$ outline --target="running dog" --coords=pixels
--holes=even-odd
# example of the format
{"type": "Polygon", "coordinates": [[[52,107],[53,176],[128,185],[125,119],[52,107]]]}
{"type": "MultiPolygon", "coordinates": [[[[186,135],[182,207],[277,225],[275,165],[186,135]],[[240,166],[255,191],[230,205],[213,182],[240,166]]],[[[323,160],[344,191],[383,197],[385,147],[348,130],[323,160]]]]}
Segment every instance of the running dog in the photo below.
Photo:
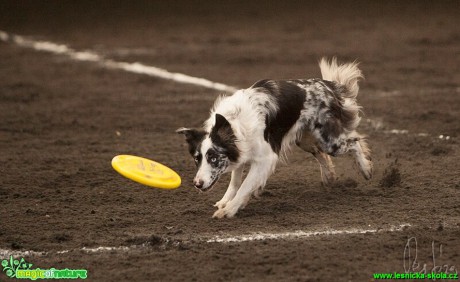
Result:
{"type": "Polygon", "coordinates": [[[265,185],[268,178],[274,171],[279,160],[284,159],[289,148],[295,144],[305,151],[311,153],[319,162],[323,185],[330,185],[336,178],[333,164],[330,157],[352,152],[360,170],[365,179],[372,178],[372,163],[369,149],[364,136],[355,131],[360,121],[360,107],[356,100],[359,88],[358,81],[363,77],[357,63],[338,64],[336,58],[329,60],[322,58],[319,63],[323,79],[261,80],[248,88],[236,91],[233,95],[219,97],[211,111],[210,117],[204,124],[203,129],[180,128],[176,132],[184,135],[190,152],[196,164],[198,171],[193,181],[194,186],[202,191],[210,190],[223,173],[231,172],[231,180],[227,190],[222,199],[214,205],[219,209],[213,214],[215,218],[232,217],[241,209],[245,207],[252,195],[257,197],[265,185]],[[243,182],[243,170],[245,165],[250,167],[243,182]]]}

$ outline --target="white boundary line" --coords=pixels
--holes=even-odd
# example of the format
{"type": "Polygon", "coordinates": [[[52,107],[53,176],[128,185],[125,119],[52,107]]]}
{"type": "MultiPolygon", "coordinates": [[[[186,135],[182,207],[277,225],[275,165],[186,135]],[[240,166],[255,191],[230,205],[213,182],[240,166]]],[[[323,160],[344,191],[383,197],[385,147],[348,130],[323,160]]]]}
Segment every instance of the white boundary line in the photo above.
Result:
{"type": "Polygon", "coordinates": [[[389,228],[375,229],[362,229],[358,228],[346,229],[338,230],[330,229],[319,231],[304,231],[300,230],[292,232],[274,233],[265,233],[261,232],[250,234],[245,235],[229,236],[215,236],[212,238],[206,240],[207,243],[234,243],[255,241],[276,240],[281,240],[286,239],[290,240],[301,239],[310,237],[323,236],[343,235],[356,234],[367,234],[382,232],[396,232],[404,230],[406,228],[412,226],[409,224],[402,224],[397,226],[390,226],[389,228]]]}
{"type": "MultiPolygon", "coordinates": [[[[235,92],[238,88],[221,83],[214,82],[203,78],[195,77],[180,73],[170,72],[164,69],[152,66],[145,65],[137,62],[133,63],[121,62],[107,59],[93,51],[76,51],[64,44],[59,44],[47,41],[37,41],[18,35],[11,34],[0,30],[0,41],[8,42],[12,42],[19,46],[45,52],[66,56],[75,61],[89,62],[93,62],[109,69],[122,70],[128,72],[156,77],[180,83],[189,84],[226,92],[231,93],[235,92]]],[[[384,130],[383,133],[387,134],[406,135],[410,135],[408,130],[393,129],[391,130],[384,130]]],[[[412,135],[423,137],[431,137],[428,133],[417,133],[412,135]]],[[[450,136],[441,135],[436,138],[443,140],[450,140],[450,136]]],[[[368,118],[368,122],[374,122],[368,118]]]]}
{"type": "Polygon", "coordinates": [[[42,51],[66,56],[75,61],[82,61],[98,63],[104,67],[111,69],[123,70],[128,72],[146,75],[174,81],[180,83],[191,84],[220,91],[231,92],[235,92],[238,88],[224,84],[215,82],[202,78],[195,77],[180,73],[170,72],[164,69],[156,67],[145,65],[137,62],[133,63],[122,62],[105,59],[100,55],[91,51],[76,51],[66,45],[45,41],[37,41],[20,36],[8,33],[0,30],[0,40],[6,42],[12,42],[19,46],[33,49],[38,51],[42,51]]]}
{"type": "MultiPolygon", "coordinates": [[[[260,232],[231,236],[233,235],[202,235],[190,240],[183,240],[171,238],[166,238],[164,244],[179,245],[181,242],[186,243],[196,243],[200,244],[219,243],[227,244],[228,243],[240,243],[257,241],[278,240],[299,240],[311,237],[321,237],[342,235],[365,234],[371,234],[391,232],[400,232],[411,226],[411,224],[401,224],[396,226],[392,226],[385,228],[376,228],[370,229],[362,228],[340,229],[330,229],[314,231],[304,231],[300,230],[292,232],[280,232],[276,233],[260,232]]],[[[6,258],[10,256],[17,257],[37,256],[60,255],[70,253],[81,252],[89,254],[93,254],[111,252],[128,252],[134,250],[139,250],[146,249],[151,246],[147,243],[139,245],[109,247],[111,246],[101,246],[93,248],[85,248],[87,247],[50,252],[43,252],[27,250],[16,250],[0,249],[0,259],[6,258]]]]}

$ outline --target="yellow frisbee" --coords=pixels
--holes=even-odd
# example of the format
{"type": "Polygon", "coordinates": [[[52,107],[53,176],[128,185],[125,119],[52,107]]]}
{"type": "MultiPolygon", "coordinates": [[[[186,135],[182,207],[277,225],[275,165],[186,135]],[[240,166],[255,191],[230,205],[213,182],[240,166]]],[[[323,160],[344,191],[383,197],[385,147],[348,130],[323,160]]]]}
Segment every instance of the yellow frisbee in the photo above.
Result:
{"type": "Polygon", "coordinates": [[[113,168],[119,173],[125,177],[142,184],[153,187],[165,189],[174,189],[179,187],[181,183],[181,177],[173,170],[164,165],[145,158],[129,155],[118,155],[113,158],[111,163],[113,168]]]}

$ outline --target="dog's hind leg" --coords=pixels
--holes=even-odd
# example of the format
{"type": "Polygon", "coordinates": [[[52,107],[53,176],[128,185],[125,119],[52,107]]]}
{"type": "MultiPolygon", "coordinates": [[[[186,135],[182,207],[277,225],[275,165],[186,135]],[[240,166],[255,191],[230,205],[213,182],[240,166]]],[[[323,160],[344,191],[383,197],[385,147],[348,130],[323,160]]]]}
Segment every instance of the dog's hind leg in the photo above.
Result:
{"type": "MultiPolygon", "coordinates": [[[[368,180],[372,178],[373,170],[373,166],[370,153],[366,140],[364,140],[360,135],[357,140],[353,142],[349,145],[350,149],[354,156],[360,170],[360,171],[365,179],[368,180]]],[[[358,135],[357,133],[354,134],[358,135]]]]}
{"type": "Polygon", "coordinates": [[[320,151],[316,154],[312,155],[316,158],[320,165],[321,175],[323,185],[328,186],[332,184],[336,179],[336,175],[333,163],[332,162],[331,157],[325,153],[320,151]]]}
{"type": "Polygon", "coordinates": [[[321,151],[317,145],[315,140],[313,136],[309,133],[305,133],[302,137],[296,144],[303,150],[310,153],[315,157],[318,162],[320,166],[321,177],[323,185],[328,186],[333,183],[336,179],[336,175],[333,163],[329,155],[321,151]]]}
{"type": "Polygon", "coordinates": [[[231,172],[231,180],[228,188],[222,199],[215,204],[214,206],[220,209],[224,208],[228,201],[232,200],[236,194],[240,186],[241,186],[244,167],[244,165],[242,165],[231,172]]]}

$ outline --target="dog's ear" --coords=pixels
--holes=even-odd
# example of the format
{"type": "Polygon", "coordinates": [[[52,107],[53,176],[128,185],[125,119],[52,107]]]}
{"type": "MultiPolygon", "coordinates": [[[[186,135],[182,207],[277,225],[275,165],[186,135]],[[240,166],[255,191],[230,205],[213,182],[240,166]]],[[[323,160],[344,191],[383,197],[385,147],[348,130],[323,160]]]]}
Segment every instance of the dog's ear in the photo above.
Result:
{"type": "Polygon", "coordinates": [[[215,124],[214,129],[218,130],[222,128],[228,127],[231,128],[231,126],[227,119],[223,116],[220,114],[216,113],[215,117],[216,119],[216,120],[215,124]]]}
{"type": "Polygon", "coordinates": [[[212,142],[223,149],[224,149],[227,156],[231,161],[235,162],[239,159],[240,152],[236,144],[237,140],[231,125],[225,117],[221,115],[216,113],[216,120],[215,124],[210,133],[210,137],[212,142]]]}
{"type": "Polygon", "coordinates": [[[234,134],[231,126],[227,119],[223,116],[217,113],[215,114],[216,121],[214,126],[211,131],[210,135],[211,139],[213,142],[217,142],[219,140],[223,140],[234,139],[234,134]]]}
{"type": "Polygon", "coordinates": [[[180,127],[182,128],[178,128],[175,132],[178,134],[182,134],[185,135],[186,138],[191,135],[191,133],[192,129],[183,127],[180,127]]]}
{"type": "Polygon", "coordinates": [[[188,144],[189,154],[193,155],[202,141],[206,134],[205,130],[200,129],[180,128],[175,132],[179,134],[184,134],[186,141],[188,144]]]}
{"type": "Polygon", "coordinates": [[[184,135],[187,143],[192,144],[199,143],[197,142],[201,141],[206,134],[206,132],[205,131],[201,129],[180,128],[176,130],[176,133],[184,135]]]}

